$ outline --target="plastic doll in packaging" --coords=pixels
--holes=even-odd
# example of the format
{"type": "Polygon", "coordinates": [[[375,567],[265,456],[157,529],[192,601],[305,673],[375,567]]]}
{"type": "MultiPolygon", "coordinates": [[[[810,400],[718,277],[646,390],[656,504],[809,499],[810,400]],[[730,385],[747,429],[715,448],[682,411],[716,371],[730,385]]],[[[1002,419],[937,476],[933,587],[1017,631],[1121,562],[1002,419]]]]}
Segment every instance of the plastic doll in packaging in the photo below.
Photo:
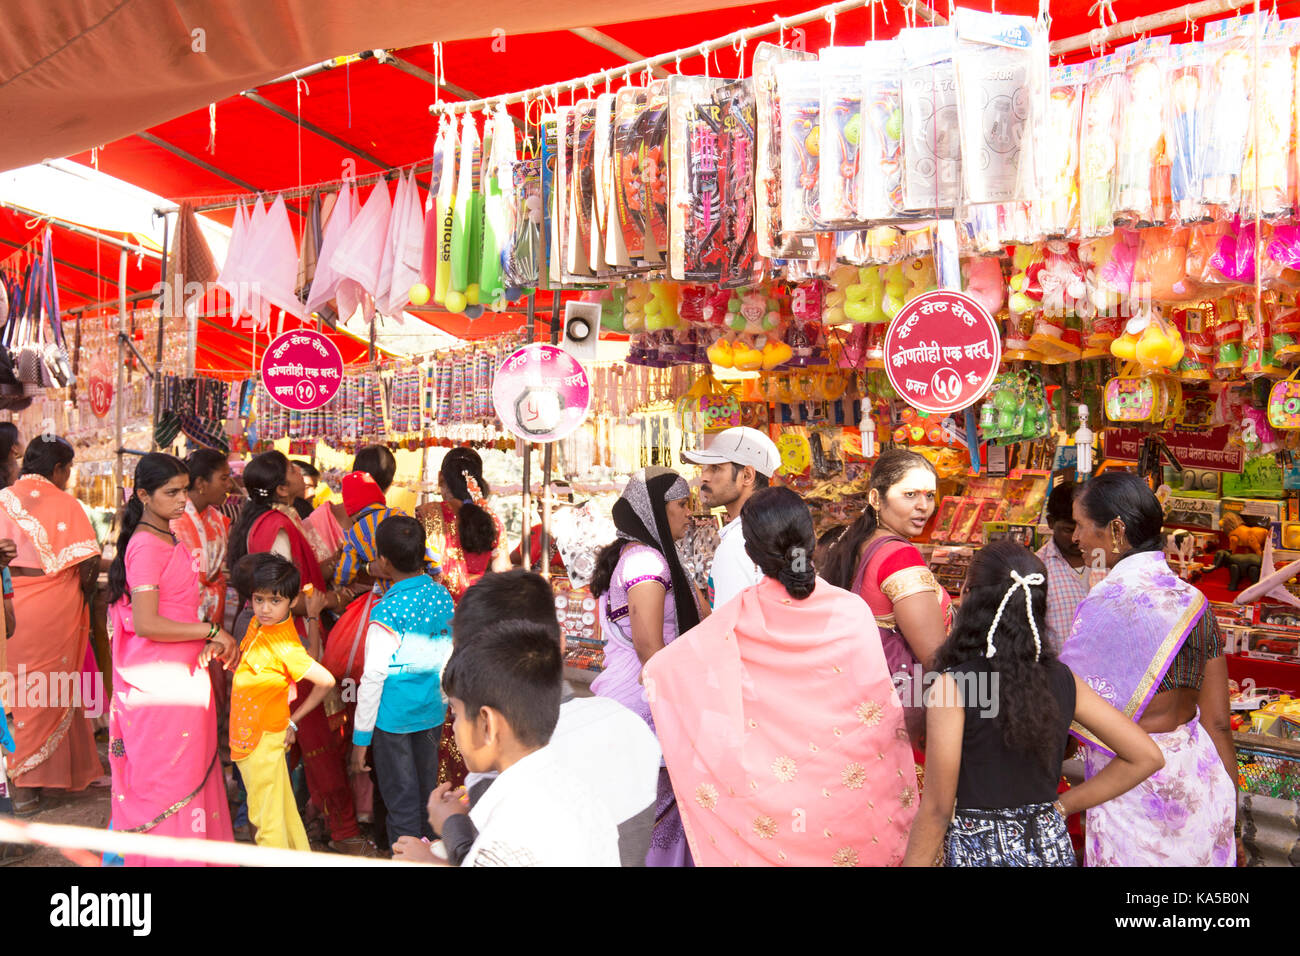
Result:
{"type": "Polygon", "coordinates": [[[1091,67],[1087,63],[1052,68],[1053,82],[1046,106],[1045,135],[1036,148],[1041,170],[1041,198],[1035,205],[1039,226],[1045,235],[1053,237],[1077,234],[1079,225],[1079,139],[1084,97],[1084,84],[1091,67]]]}
{"type": "Polygon", "coordinates": [[[1252,67],[1253,29],[1243,16],[1209,25],[1206,32],[1205,50],[1209,66],[1210,81],[1201,93],[1206,99],[1206,136],[1202,142],[1201,168],[1204,175],[1201,202],[1216,207],[1220,218],[1230,217],[1239,210],[1241,175],[1247,148],[1252,111],[1253,71],[1252,67]]]}
{"type": "Polygon", "coordinates": [[[1089,345],[1105,345],[1119,335],[1123,317],[1131,310],[1132,286],[1136,261],[1138,240],[1137,233],[1131,230],[1118,230],[1112,235],[1079,245],[1079,253],[1084,263],[1092,267],[1087,273],[1091,281],[1092,306],[1095,316],[1089,345]]]}
{"type": "Polygon", "coordinates": [[[1160,37],[1134,44],[1125,75],[1126,100],[1120,112],[1121,130],[1117,160],[1116,215],[1126,221],[1138,224],[1160,223],[1166,219],[1168,206],[1167,167],[1164,163],[1162,119],[1169,62],[1167,54],[1169,37],[1160,37]]]}
{"type": "Polygon", "coordinates": [[[1170,62],[1171,69],[1166,79],[1166,96],[1163,122],[1165,148],[1170,164],[1170,188],[1173,218],[1184,223],[1194,223],[1203,218],[1204,211],[1199,199],[1202,195],[1201,150],[1200,138],[1205,134],[1204,111],[1207,104],[1201,96],[1207,70],[1204,64],[1203,46],[1199,41],[1174,46],[1170,62]]]}
{"type": "Polygon", "coordinates": [[[1080,135],[1080,234],[1085,237],[1102,236],[1112,231],[1115,215],[1117,140],[1125,86],[1124,58],[1116,53],[1097,60],[1093,74],[1086,86],[1080,135]]]}

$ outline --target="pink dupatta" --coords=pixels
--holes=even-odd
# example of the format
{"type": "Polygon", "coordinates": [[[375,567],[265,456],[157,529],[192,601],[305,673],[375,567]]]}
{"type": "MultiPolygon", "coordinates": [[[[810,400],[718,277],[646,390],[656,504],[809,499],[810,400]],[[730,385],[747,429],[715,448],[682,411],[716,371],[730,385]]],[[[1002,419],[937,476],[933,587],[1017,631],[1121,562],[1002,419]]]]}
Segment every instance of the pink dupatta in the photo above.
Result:
{"type": "Polygon", "coordinates": [[[780,584],[766,578],[654,656],[644,667],[644,684],[691,851],[697,865],[894,865],[902,859],[918,799],[915,769],[899,702],[873,621],[860,598],[820,580],[809,598],[795,602],[780,584]]]}

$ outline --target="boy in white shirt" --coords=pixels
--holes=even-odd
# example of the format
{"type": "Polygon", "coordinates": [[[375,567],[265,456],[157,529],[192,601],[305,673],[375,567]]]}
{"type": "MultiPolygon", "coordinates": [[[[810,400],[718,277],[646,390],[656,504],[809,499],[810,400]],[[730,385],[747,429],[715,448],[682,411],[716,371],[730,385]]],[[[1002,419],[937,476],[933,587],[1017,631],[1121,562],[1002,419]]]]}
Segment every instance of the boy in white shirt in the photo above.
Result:
{"type": "Polygon", "coordinates": [[[708,595],[712,608],[717,609],[747,588],[760,583],[763,575],[746,553],[739,514],[745,503],[757,490],[767,487],[781,463],[780,454],[771,439],[760,431],[747,427],[733,427],[720,432],[705,450],[683,453],[684,460],[701,466],[701,500],[709,508],[724,506],[728,515],[710,570],[708,595]]]}
{"type": "MultiPolygon", "coordinates": [[[[643,866],[653,831],[661,753],[657,740],[643,719],[616,701],[601,697],[577,698],[567,681],[563,683],[559,720],[547,746],[567,773],[581,781],[604,806],[617,827],[620,857],[623,866],[643,866]]],[[[453,644],[458,647],[489,631],[497,623],[508,620],[528,620],[545,628],[558,648],[563,645],[550,585],[539,575],[522,569],[487,576],[465,592],[452,620],[453,644]]],[[[459,795],[444,784],[430,799],[430,822],[441,837],[449,862],[460,865],[477,837],[472,814],[466,814],[459,795]]],[[[471,773],[467,780],[469,806],[475,809],[496,775],[471,773]]],[[[429,848],[417,840],[403,839],[394,850],[400,858],[430,862],[429,848]]]]}
{"type": "MultiPolygon", "coordinates": [[[[555,752],[546,747],[559,719],[563,664],[559,646],[545,626],[529,621],[507,619],[454,650],[443,672],[443,686],[453,717],[456,742],[470,772],[499,774],[469,814],[478,833],[463,866],[619,866],[618,831],[604,806],[579,780],[561,768],[555,752]]],[[[441,798],[436,791],[430,805],[441,798]]]]}

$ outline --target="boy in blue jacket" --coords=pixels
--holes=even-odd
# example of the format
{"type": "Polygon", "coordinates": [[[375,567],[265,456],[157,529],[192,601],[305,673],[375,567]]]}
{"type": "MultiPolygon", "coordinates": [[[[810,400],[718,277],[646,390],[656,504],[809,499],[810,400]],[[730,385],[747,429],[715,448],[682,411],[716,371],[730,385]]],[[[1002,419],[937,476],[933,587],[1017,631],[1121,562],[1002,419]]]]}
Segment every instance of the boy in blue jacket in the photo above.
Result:
{"type": "Polygon", "coordinates": [[[366,772],[366,758],[371,749],[381,794],[387,809],[387,829],[390,847],[402,836],[433,837],[424,811],[430,794],[437,786],[439,742],[444,715],[440,673],[452,647],[450,624],[454,609],[449,592],[425,573],[425,534],[417,519],[395,514],[380,523],[376,536],[377,550],[393,583],[372,611],[365,641],[363,674],[358,692],[352,755],[352,772],[366,772]]]}

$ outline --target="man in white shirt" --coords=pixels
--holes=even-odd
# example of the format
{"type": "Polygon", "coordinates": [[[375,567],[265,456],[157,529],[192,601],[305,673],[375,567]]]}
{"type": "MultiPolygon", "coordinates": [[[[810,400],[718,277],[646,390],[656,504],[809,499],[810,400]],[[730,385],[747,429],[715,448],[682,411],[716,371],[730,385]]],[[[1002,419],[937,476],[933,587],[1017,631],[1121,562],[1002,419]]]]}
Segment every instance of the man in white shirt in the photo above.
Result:
{"type": "Polygon", "coordinates": [[[721,533],[721,540],[715,553],[709,579],[709,600],[714,609],[721,607],[742,591],[762,581],[762,573],[747,554],[739,515],[744,504],[755,491],[768,485],[781,463],[780,454],[770,438],[758,430],[747,427],[733,427],[720,432],[705,450],[683,453],[684,460],[701,466],[701,500],[710,508],[725,507],[728,520],[721,533]]]}

